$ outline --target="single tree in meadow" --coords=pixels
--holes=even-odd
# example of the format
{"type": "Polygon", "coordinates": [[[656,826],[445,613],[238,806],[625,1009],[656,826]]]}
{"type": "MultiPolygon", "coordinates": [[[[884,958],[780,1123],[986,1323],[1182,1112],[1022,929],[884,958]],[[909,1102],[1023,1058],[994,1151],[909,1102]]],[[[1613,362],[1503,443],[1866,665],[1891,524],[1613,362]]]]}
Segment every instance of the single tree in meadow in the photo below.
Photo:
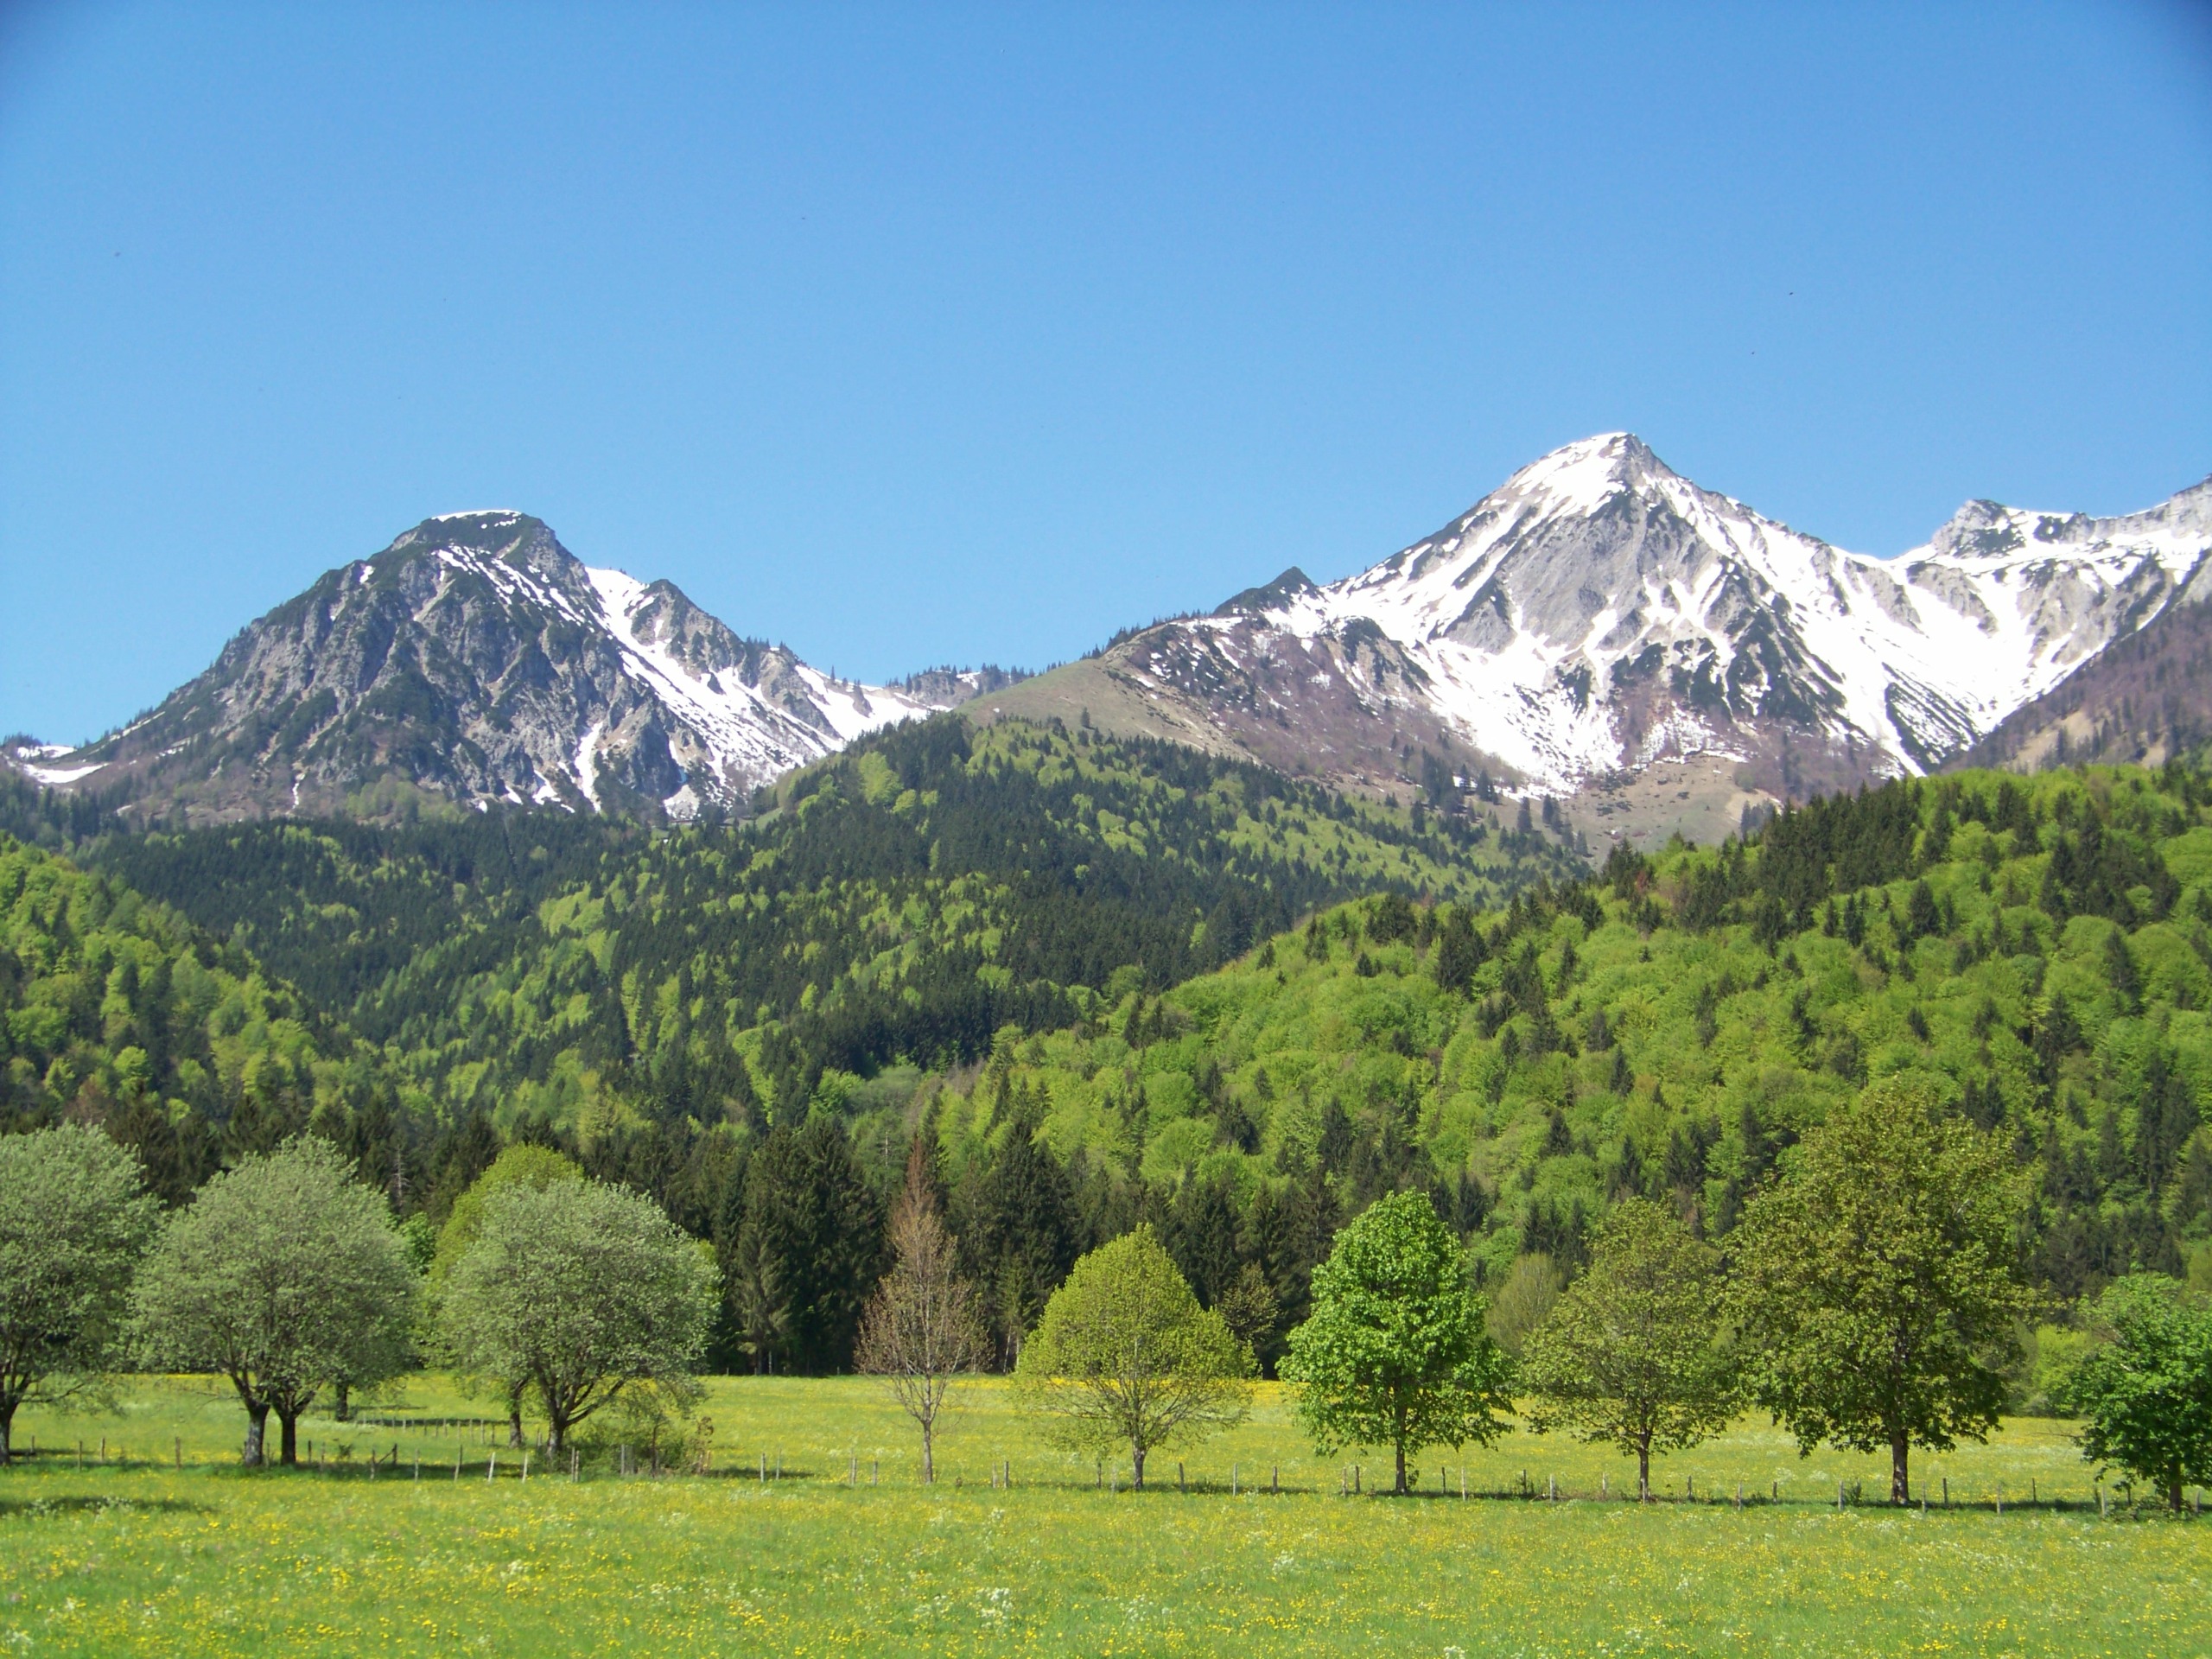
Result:
{"type": "MultiPolygon", "coordinates": [[[[439,1232],[428,1274],[425,1294],[427,1323],[435,1332],[445,1287],[454,1268],[480,1234],[486,1207],[493,1192],[518,1184],[540,1189],[559,1182],[582,1181],[582,1171],[575,1161],[553,1148],[518,1142],[505,1148],[457,1199],[439,1232]]],[[[488,1382],[505,1406],[508,1417],[510,1446],[523,1446],[523,1405],[529,1382],[524,1376],[475,1378],[477,1386],[488,1382]]]]}
{"type": "Polygon", "coordinates": [[[1045,1418],[1049,1438],[1070,1449],[1103,1455],[1128,1448],[1135,1487],[1142,1488],[1147,1459],[1154,1451],[1181,1446],[1243,1421],[1249,1408],[1254,1358],[1217,1313],[1204,1308],[1148,1224],[1141,1226],[1083,1256],[1046,1304],[1041,1322],[1023,1346],[1015,1372],[1017,1398],[1045,1418]]]}
{"type": "Polygon", "coordinates": [[[49,1128],[0,1137],[0,1465],[10,1459],[15,1414],[24,1403],[61,1404],[96,1395],[106,1373],[122,1361],[130,1276],[158,1219],[159,1202],[146,1192],[137,1159],[98,1128],[67,1122],[49,1128]]]}
{"type": "Polygon", "coordinates": [[[255,1466],[264,1462],[265,1421],[272,1409],[281,1421],[281,1463],[296,1465],[297,1418],[341,1376],[365,1387],[393,1375],[407,1363],[419,1281],[384,1195],[353,1180],[352,1162],[327,1141],[297,1139],[212,1177],[188,1207],[169,1215],[132,1288],[133,1319],[146,1360],[159,1369],[220,1372],[231,1380],[250,1420],[243,1461],[255,1466]]]}
{"type": "Polygon", "coordinates": [[[992,1350],[978,1315],[974,1289],[957,1272],[956,1244],[941,1223],[923,1143],[918,1139],[910,1156],[906,1185],[893,1211],[889,1230],[893,1264],[864,1312],[856,1355],[859,1370],[884,1378],[895,1402],[915,1421],[921,1433],[923,1481],[934,1482],[934,1433],[955,1375],[980,1367],[992,1350]]]}
{"type": "Polygon", "coordinates": [[[2135,1274],[2110,1285],[2095,1306],[2094,1325],[2101,1341],[2073,1369],[2061,1392],[2063,1403],[2086,1420],[2079,1437],[2086,1457],[2155,1484],[2177,1512],[2188,1484],[2212,1484],[2212,1309],[2187,1295],[2177,1281],[2156,1274],[2135,1274]]]}
{"type": "Polygon", "coordinates": [[[1423,1193],[1405,1192],[1381,1199],[1339,1233],[1329,1256],[1312,1274],[1313,1314],[1292,1332],[1281,1374],[1297,1385],[1297,1413],[1324,1455],[1348,1446],[1389,1446],[1395,1457],[1395,1492],[1408,1492],[1408,1459],[1429,1445],[1485,1444],[1503,1431],[1510,1362],[1485,1332],[1484,1300],[1473,1287],[1462,1251],[1423,1193]]]}
{"type": "Polygon", "coordinates": [[[1941,1111],[1938,1096],[1924,1081],[1885,1078],[1804,1138],[1786,1174],[1751,1198],[1732,1243],[1733,1321],[1741,1334],[1751,1398],[1791,1430],[1803,1452],[1822,1441],[1858,1451],[1891,1452],[1892,1502],[1909,1501],[1909,1449],[1949,1450],[1960,1439],[1983,1440],[1998,1421],[2007,1394],[2001,1364],[2035,1299],[2013,1276],[2014,1236],[2027,1193],[2006,1143],[1941,1111]]]}
{"type": "Polygon", "coordinates": [[[524,1380],[547,1414],[550,1448],[563,1449],[575,1426],[639,1384],[688,1384],[713,1319],[720,1287],[704,1248],[683,1234],[651,1198],[626,1188],[587,1181],[507,1185],[488,1194],[479,1235],[447,1277],[439,1314],[444,1345],[461,1368],[482,1375],[524,1380]]]}
{"type": "Polygon", "coordinates": [[[1536,1433],[1566,1428],[1589,1444],[1612,1444],[1637,1459],[1638,1497],[1649,1500],[1650,1453],[1688,1448],[1726,1427],[1738,1404],[1732,1363],[1720,1341],[1723,1297],[1718,1251],[1695,1237],[1674,1210],[1644,1198],[1630,1198],[1615,1207],[1599,1231],[1586,1272],[1562,1292],[1524,1347],[1519,1379],[1528,1396],[1527,1416],[1536,1433]]]}

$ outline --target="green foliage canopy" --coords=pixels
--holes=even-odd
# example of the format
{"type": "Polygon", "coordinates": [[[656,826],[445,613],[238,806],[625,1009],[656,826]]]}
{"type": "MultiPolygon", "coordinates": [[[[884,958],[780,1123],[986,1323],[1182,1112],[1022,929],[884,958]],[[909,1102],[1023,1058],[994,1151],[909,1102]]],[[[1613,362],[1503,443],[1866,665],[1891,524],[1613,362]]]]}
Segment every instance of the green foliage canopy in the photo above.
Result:
{"type": "Polygon", "coordinates": [[[678,1230],[651,1198],[630,1190],[594,1182],[554,1181],[546,1185],[508,1184],[488,1194],[479,1234],[448,1275],[439,1315],[444,1343],[463,1370],[526,1382],[547,1416],[550,1447],[565,1448],[573,1427],[639,1384],[684,1385],[704,1346],[720,1289],[706,1249],[678,1230]]]}
{"type": "Polygon", "coordinates": [[[2186,1483],[2212,1484],[2212,1308],[2185,1297],[2174,1281],[2154,1275],[2130,1275],[2109,1287],[2096,1303],[2094,1322],[2104,1339],[2075,1367],[2063,1391],[2063,1401],[2086,1420],[2080,1436],[2086,1457],[2154,1484],[2177,1513],[2186,1483]]]}
{"type": "Polygon", "coordinates": [[[26,1402],[53,1403],[86,1395],[122,1357],[130,1277],[158,1218],[158,1201],[145,1192],[137,1161],[106,1135],[86,1125],[65,1123],[30,1133],[0,1136],[0,1465],[11,1456],[14,1414],[26,1402]]]}
{"type": "Polygon", "coordinates": [[[162,1369],[217,1371],[230,1378],[250,1419],[243,1460],[251,1466],[263,1462],[265,1418],[273,1408],[282,1423],[282,1462],[296,1463],[296,1420],[324,1389],[341,1382],[364,1387],[394,1374],[404,1364],[418,1283],[384,1197],[354,1181],[344,1154],[325,1142],[302,1138],[211,1178],[187,1208],[169,1215],[132,1288],[133,1318],[148,1363],[162,1369]]]}
{"type": "Polygon", "coordinates": [[[1148,1224],[1141,1226],[1085,1255],[1047,1303],[1039,1325],[1023,1347],[1014,1375],[1024,1405],[1043,1415],[1056,1442],[1102,1456],[1126,1446],[1135,1486],[1142,1488],[1147,1459],[1155,1450],[1179,1446],[1243,1421],[1249,1409],[1253,1358],[1217,1313],[1203,1308],[1148,1224]]]}
{"type": "Polygon", "coordinates": [[[1598,1232],[1587,1271],[1561,1293],[1522,1355],[1519,1382],[1530,1395],[1528,1417],[1535,1432],[1567,1427],[1588,1442],[1614,1444],[1637,1459],[1639,1496],[1649,1498],[1650,1452],[1688,1448],[1724,1428],[1738,1404],[1732,1360],[1721,1343],[1723,1294],[1719,1250],[1695,1237],[1674,1211],[1645,1198],[1630,1198],[1613,1209],[1598,1232]]]}
{"type": "Polygon", "coordinates": [[[1395,1492],[1408,1492],[1408,1457],[1427,1445],[1486,1443],[1504,1428],[1500,1413],[1510,1408],[1506,1359],[1484,1331],[1484,1301],[1472,1287],[1465,1255],[1422,1192],[1402,1192],[1378,1201],[1340,1232],[1328,1258],[1313,1275],[1313,1314],[1292,1332],[1281,1375],[1297,1385],[1297,1413],[1324,1454],[1345,1446],[1389,1446],[1395,1454],[1395,1492]]]}
{"type": "Polygon", "coordinates": [[[2027,1185],[2001,1139],[1939,1114],[1939,1099],[1925,1082],[1900,1078],[1878,1083],[1805,1137],[1784,1177],[1755,1194],[1731,1243],[1732,1308],[1744,1340],[1751,1395],[1793,1431],[1803,1449],[1826,1440],[1858,1451],[1891,1450],[1893,1502],[1909,1501],[1909,1447],[1948,1449],[1959,1438],[1982,1439],[1996,1425],[2008,1392],[2000,1363],[2012,1345],[2014,1323],[2031,1311],[2036,1300],[2013,1276],[2014,1243],[2027,1185]]]}

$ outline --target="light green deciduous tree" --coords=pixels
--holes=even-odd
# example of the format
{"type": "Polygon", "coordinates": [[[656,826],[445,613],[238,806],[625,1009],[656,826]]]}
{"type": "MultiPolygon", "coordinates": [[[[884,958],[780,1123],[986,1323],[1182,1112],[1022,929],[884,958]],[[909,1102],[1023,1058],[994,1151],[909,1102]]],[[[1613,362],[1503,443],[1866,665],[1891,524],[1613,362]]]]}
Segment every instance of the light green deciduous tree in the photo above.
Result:
{"type": "Polygon", "coordinates": [[[1539,1433],[1563,1427],[1591,1443],[1616,1445],[1637,1460],[1639,1497],[1649,1499],[1650,1453],[1693,1446],[1726,1426],[1737,1404],[1732,1365],[1721,1344],[1722,1295],[1719,1252],[1694,1236],[1675,1211],[1644,1198],[1631,1197],[1610,1213],[1593,1243],[1589,1268],[1554,1303],[1523,1351],[1520,1380],[1527,1395],[1529,1425],[1539,1433]]]}
{"type": "Polygon", "coordinates": [[[73,1122],[0,1138],[0,1464],[11,1456],[13,1418],[25,1402],[56,1403],[86,1396],[98,1389],[105,1372],[121,1359],[131,1274],[158,1218],[158,1202],[145,1192],[138,1161],[99,1130],[73,1122]]]}
{"type": "Polygon", "coordinates": [[[2002,1140],[1942,1114],[1934,1090],[1918,1079],[1885,1079],[1805,1137],[1784,1177],[1752,1198],[1732,1240],[1733,1317],[1745,1344],[1751,1396],[1793,1432],[1803,1452],[1823,1441],[1860,1452],[1890,1451],[1892,1502],[1909,1500],[1909,1448],[1948,1450],[1961,1439],[1980,1440],[1996,1425],[2007,1393],[2001,1366],[2034,1300],[2013,1275],[2014,1232],[2026,1196],[2023,1179],[2002,1140]]]}
{"type": "Polygon", "coordinates": [[[148,1362],[165,1369],[218,1371],[231,1379],[250,1420],[243,1460],[251,1466],[263,1462],[265,1417],[273,1409],[281,1420],[283,1464],[296,1463],[296,1421],[321,1392],[341,1376],[365,1387],[391,1375],[405,1363],[418,1281],[383,1195],[353,1180],[349,1160],[326,1141],[298,1139],[212,1178],[187,1208],[169,1216],[133,1287],[134,1316],[148,1362]]]}
{"type": "Polygon", "coordinates": [[[688,1382],[709,1332],[719,1294],[716,1273],[702,1248],[686,1236],[651,1198],[625,1188],[590,1182],[556,1182],[544,1186],[512,1184],[487,1194],[479,1234],[447,1276],[440,1308],[441,1337],[457,1365],[477,1374],[524,1381],[546,1413],[551,1448],[563,1448],[574,1427],[635,1385],[688,1382]]]}
{"type": "MultiPolygon", "coordinates": [[[[426,1284],[427,1324],[433,1332],[437,1331],[445,1285],[454,1268],[480,1234],[486,1206],[493,1193],[513,1185],[541,1188],[561,1182],[582,1181],[583,1173],[575,1161],[553,1148],[522,1142],[505,1147],[455,1202],[437,1237],[426,1284]]],[[[473,1387],[489,1385],[507,1410],[510,1446],[519,1447],[523,1443],[523,1396],[529,1384],[527,1377],[505,1376],[470,1379],[473,1387]]]]}
{"type": "Polygon", "coordinates": [[[2061,1391],[2062,1401],[2085,1419],[2080,1439],[2086,1457],[2154,1484],[2177,1512],[2188,1483],[2212,1484],[2212,1309],[2189,1297],[2178,1283],[2159,1275],[2139,1274],[2121,1279],[2108,1287],[2096,1304],[2094,1322],[2101,1341],[2073,1368],[2061,1391]]]}
{"type": "Polygon", "coordinates": [[[1150,1228],[1145,1224],[1084,1256],[1047,1303],[1038,1329],[1022,1347],[1014,1377],[1024,1406],[1046,1418],[1048,1433],[1057,1444],[1100,1455],[1128,1448],[1135,1486],[1142,1487],[1147,1458],[1155,1450],[1177,1446],[1243,1421],[1249,1408],[1254,1358],[1216,1312],[1205,1309],[1150,1228]]]}
{"type": "Polygon", "coordinates": [[[1395,1492],[1408,1492],[1408,1459],[1427,1446],[1486,1443],[1503,1431],[1510,1362],[1484,1331],[1484,1302],[1473,1287],[1462,1252],[1424,1194],[1408,1191],[1380,1200],[1338,1234],[1330,1255],[1313,1274],[1313,1316],[1291,1332],[1281,1376],[1297,1385],[1297,1412],[1324,1455],[1347,1446],[1389,1446],[1395,1456],[1395,1492]]]}

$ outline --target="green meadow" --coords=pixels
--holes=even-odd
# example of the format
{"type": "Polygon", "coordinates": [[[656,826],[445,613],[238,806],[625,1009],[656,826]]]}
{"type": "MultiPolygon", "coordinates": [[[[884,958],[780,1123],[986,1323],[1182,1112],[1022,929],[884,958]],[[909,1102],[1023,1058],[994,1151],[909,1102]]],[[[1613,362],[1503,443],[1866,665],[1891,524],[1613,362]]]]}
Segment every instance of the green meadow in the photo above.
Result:
{"type": "Polygon", "coordinates": [[[1654,1505],[1619,1500],[1625,1461],[1568,1441],[1516,1433],[1490,1449],[1428,1456],[1419,1498],[1339,1494],[1349,1464],[1314,1458],[1275,1385],[1264,1385],[1249,1423],[1184,1455],[1156,1459],[1143,1494],[1047,1448],[994,1379],[968,1385],[941,1444],[939,1484],[918,1485],[914,1439],[878,1386],[862,1380],[712,1379],[702,1413],[713,1421],[709,1473],[621,1476],[604,1449],[573,1479],[489,1443],[493,1433],[421,1424],[485,1408],[420,1375],[360,1410],[386,1422],[302,1421],[316,1465],[247,1473],[235,1460],[243,1418],[224,1384],[204,1379],[134,1379],[106,1415],[23,1415],[17,1440],[39,1455],[0,1474],[0,1647],[10,1652],[154,1654],[1344,1654],[1908,1653],[2183,1655],[2212,1650],[2212,1530],[2105,1487],[2105,1513],[2065,1423],[2015,1419],[1986,1445],[1919,1459],[1915,1478],[1931,1506],[1900,1513],[1872,1501],[1886,1485],[1880,1460],[1821,1450],[1807,1459],[1762,1419],[1656,1466],[1654,1505]],[[1870,1501],[1836,1505],[1860,1481],[1870,1501]]]}

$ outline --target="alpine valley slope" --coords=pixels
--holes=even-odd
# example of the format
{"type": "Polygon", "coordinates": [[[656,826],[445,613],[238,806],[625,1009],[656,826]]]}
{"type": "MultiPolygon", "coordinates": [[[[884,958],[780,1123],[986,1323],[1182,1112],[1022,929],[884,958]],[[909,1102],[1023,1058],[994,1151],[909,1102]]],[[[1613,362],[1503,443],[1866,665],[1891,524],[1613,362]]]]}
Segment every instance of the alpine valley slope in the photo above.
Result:
{"type": "Polygon", "coordinates": [[[1362,573],[1322,588],[1294,569],[1204,615],[1173,619],[1119,639],[1102,653],[977,702],[977,716],[1087,713],[1101,728],[1173,736],[1375,794],[1411,785],[1454,796],[1488,772],[1510,790],[1568,798],[1592,828],[1732,829],[1741,807],[1941,766],[2107,649],[2182,603],[2212,594],[2212,479],[2145,512],[2104,519],[1969,502],[1924,545],[1891,561],[1849,554],[1679,477],[1633,435],[1615,432],[1570,444],[1529,465],[1447,526],[1362,573]],[[1713,823],[1686,824],[1693,797],[1713,823]]]}
{"type": "Polygon", "coordinates": [[[274,815],[389,817],[420,791],[471,806],[498,802],[645,811],[681,819],[743,801],[753,789],[869,731],[1008,683],[999,671],[934,671],[899,689],[862,685],[821,673],[783,646],[741,638],[666,582],[642,582],[620,570],[587,568],[538,519],[505,511],[451,514],[425,521],[371,558],[343,566],[241,631],[209,669],[133,724],[79,749],[19,744],[5,757],[37,783],[96,794],[144,822],[207,823],[274,815]]]}

